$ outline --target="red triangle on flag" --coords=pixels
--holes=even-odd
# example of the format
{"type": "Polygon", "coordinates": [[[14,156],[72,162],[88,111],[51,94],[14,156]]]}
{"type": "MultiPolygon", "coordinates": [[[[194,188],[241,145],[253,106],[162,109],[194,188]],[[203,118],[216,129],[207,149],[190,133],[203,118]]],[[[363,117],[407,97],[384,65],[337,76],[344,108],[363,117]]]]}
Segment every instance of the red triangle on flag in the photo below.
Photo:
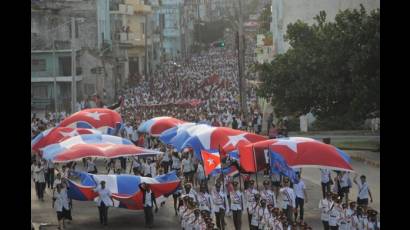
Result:
{"type": "Polygon", "coordinates": [[[213,170],[219,166],[220,168],[220,158],[219,154],[214,154],[204,150],[201,150],[202,160],[203,158],[204,170],[207,177],[213,170]]]}

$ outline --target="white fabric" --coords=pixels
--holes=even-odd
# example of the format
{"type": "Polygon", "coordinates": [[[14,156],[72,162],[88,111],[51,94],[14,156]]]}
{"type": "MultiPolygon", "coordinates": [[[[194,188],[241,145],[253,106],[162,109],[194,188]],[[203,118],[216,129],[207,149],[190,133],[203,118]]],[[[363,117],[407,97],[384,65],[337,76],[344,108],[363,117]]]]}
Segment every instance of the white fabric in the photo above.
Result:
{"type": "Polygon", "coordinates": [[[54,205],[54,209],[58,212],[59,212],[63,211],[63,207],[67,210],[69,210],[69,203],[67,193],[68,192],[64,189],[62,189],[59,194],[56,190],[53,196],[55,198],[54,205]]]}
{"type": "Polygon", "coordinates": [[[344,172],[340,180],[340,185],[343,189],[343,187],[348,187],[349,183],[348,185],[349,175],[346,171],[345,174],[344,172]]]}
{"type": "Polygon", "coordinates": [[[303,199],[305,198],[304,195],[304,191],[306,188],[304,183],[301,179],[296,185],[296,182],[293,186],[296,197],[303,199]]]}
{"type": "Polygon", "coordinates": [[[207,193],[203,193],[201,192],[197,194],[198,202],[200,211],[204,210],[211,211],[211,196],[207,193]]]}
{"type": "Polygon", "coordinates": [[[261,196],[261,199],[265,199],[268,206],[268,204],[276,205],[276,197],[273,191],[269,189],[265,190],[265,189],[260,192],[261,196]]]}
{"type": "Polygon", "coordinates": [[[243,202],[244,204],[243,196],[242,192],[238,191],[234,191],[230,192],[231,206],[231,210],[235,210],[234,211],[238,210],[242,210],[243,202]]]}
{"type": "Polygon", "coordinates": [[[188,159],[184,159],[182,160],[183,172],[186,173],[191,171],[191,161],[188,159]]]}
{"type": "Polygon", "coordinates": [[[359,180],[358,185],[358,195],[359,199],[368,199],[369,197],[369,190],[367,182],[365,182],[362,184],[359,180]]]}
{"type": "Polygon", "coordinates": [[[329,226],[337,226],[338,222],[338,220],[340,217],[340,212],[338,206],[337,208],[337,204],[332,204],[334,205],[333,208],[331,206],[331,210],[329,212],[329,226]]]}
{"type": "Polygon", "coordinates": [[[286,209],[288,205],[292,207],[294,207],[296,206],[295,201],[296,196],[293,189],[288,187],[285,187],[280,189],[280,192],[282,196],[283,201],[282,204],[282,208],[286,209]]]}
{"type": "Polygon", "coordinates": [[[152,201],[153,203],[152,199],[151,195],[152,197],[152,193],[151,191],[147,191],[145,195],[144,206],[145,207],[152,207],[152,201]]]}
{"type": "Polygon", "coordinates": [[[153,161],[150,165],[150,173],[152,177],[155,177],[157,175],[156,168],[156,163],[154,162],[153,161]]]}
{"type": "Polygon", "coordinates": [[[319,201],[319,208],[321,212],[321,220],[324,221],[329,221],[329,213],[330,207],[331,207],[333,202],[326,199],[323,199],[319,201]]]}
{"type": "Polygon", "coordinates": [[[228,202],[226,194],[222,191],[216,192],[218,191],[214,190],[211,193],[212,211],[213,213],[218,212],[219,212],[220,209],[224,209],[226,211],[224,212],[229,212],[229,209],[228,202]]]}
{"type": "Polygon", "coordinates": [[[175,169],[179,169],[181,168],[181,164],[180,159],[174,156],[172,156],[172,168],[175,169]]]}
{"type": "Polygon", "coordinates": [[[328,169],[320,169],[321,173],[321,181],[322,183],[326,183],[329,182],[331,174],[331,171],[328,169]]]}
{"type": "Polygon", "coordinates": [[[35,177],[34,177],[36,182],[43,183],[45,183],[45,170],[43,166],[38,167],[37,165],[34,169],[34,171],[35,177]]]}
{"type": "Polygon", "coordinates": [[[106,188],[103,189],[99,187],[100,188],[96,188],[94,191],[98,193],[98,196],[96,201],[98,206],[101,206],[101,202],[104,202],[105,205],[109,207],[114,205],[111,199],[112,193],[111,195],[111,191],[106,188]]]}
{"type": "Polygon", "coordinates": [[[245,204],[247,205],[245,205],[247,209],[249,209],[253,207],[255,203],[255,199],[254,195],[259,193],[256,189],[252,188],[254,189],[249,189],[245,190],[245,204]]]}

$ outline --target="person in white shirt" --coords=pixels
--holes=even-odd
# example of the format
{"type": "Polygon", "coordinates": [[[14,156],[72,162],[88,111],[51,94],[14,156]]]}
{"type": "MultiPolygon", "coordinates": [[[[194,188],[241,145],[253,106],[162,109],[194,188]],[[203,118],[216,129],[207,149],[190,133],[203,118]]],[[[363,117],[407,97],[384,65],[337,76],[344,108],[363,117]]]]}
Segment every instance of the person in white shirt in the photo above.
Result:
{"type": "Polygon", "coordinates": [[[321,180],[322,194],[324,199],[327,192],[330,192],[330,186],[332,182],[331,181],[331,170],[327,169],[320,169],[321,173],[321,180]]]}
{"type": "Polygon", "coordinates": [[[336,195],[336,196],[333,197],[333,202],[329,210],[329,226],[331,230],[338,230],[338,223],[341,216],[341,209],[340,205],[342,200],[342,197],[336,195]]]}
{"type": "Polygon", "coordinates": [[[188,181],[193,182],[190,179],[190,175],[192,170],[191,159],[190,161],[189,157],[187,152],[182,161],[181,173],[183,173],[184,177],[185,180],[188,181]]]}
{"type": "Polygon", "coordinates": [[[112,207],[114,204],[114,200],[113,202],[111,191],[105,187],[106,182],[102,180],[100,183],[100,186],[93,190],[98,193],[98,197],[96,200],[98,207],[100,219],[100,223],[104,225],[107,225],[108,213],[108,207],[112,207]]]}
{"type": "Polygon", "coordinates": [[[267,202],[265,199],[261,199],[260,205],[256,211],[256,216],[258,219],[258,229],[260,230],[266,230],[269,224],[269,219],[271,215],[271,214],[268,208],[267,207],[267,202]]]}
{"type": "Polygon", "coordinates": [[[210,213],[211,211],[211,198],[206,188],[206,184],[201,184],[200,186],[200,190],[197,195],[198,202],[199,208],[202,212],[204,210],[210,213]]]}
{"type": "Polygon", "coordinates": [[[229,213],[229,207],[227,197],[225,193],[226,192],[221,191],[221,184],[222,183],[218,182],[215,184],[215,188],[211,193],[212,211],[215,215],[216,220],[216,224],[219,229],[224,230],[225,228],[225,220],[224,222],[225,213],[229,213]]]}
{"type": "Polygon", "coordinates": [[[152,209],[155,204],[155,212],[159,211],[158,210],[158,209],[156,201],[154,194],[151,190],[149,185],[145,183],[141,183],[140,188],[143,192],[143,198],[142,200],[144,209],[145,221],[145,226],[151,228],[152,228],[154,220],[152,209]]]}
{"type": "Polygon", "coordinates": [[[297,184],[296,182],[293,186],[296,197],[295,202],[296,203],[295,220],[297,220],[298,214],[298,209],[300,206],[300,220],[302,223],[303,219],[304,209],[304,205],[305,201],[307,204],[308,200],[308,199],[306,191],[306,187],[303,180],[301,178],[300,173],[296,173],[297,179],[297,184]]]}
{"type": "Polygon", "coordinates": [[[275,199],[277,199],[279,194],[279,190],[281,186],[280,184],[281,180],[281,178],[280,174],[278,174],[272,173],[271,176],[271,181],[273,189],[273,191],[275,195],[275,199]]]}
{"type": "Polygon", "coordinates": [[[269,180],[265,180],[263,183],[264,189],[260,191],[261,197],[261,199],[265,199],[268,205],[270,204],[271,205],[274,207],[276,207],[276,197],[274,193],[270,188],[269,184],[269,180]]]}
{"type": "Polygon", "coordinates": [[[338,226],[339,226],[338,230],[349,230],[348,219],[347,210],[347,206],[344,202],[342,205],[342,209],[340,211],[340,215],[338,221],[338,226]]]}
{"type": "Polygon", "coordinates": [[[246,189],[244,193],[245,199],[245,206],[247,210],[248,216],[249,228],[251,228],[252,210],[252,209],[255,205],[256,201],[255,200],[255,195],[260,193],[254,188],[254,180],[249,180],[249,188],[246,189]]]}
{"type": "Polygon", "coordinates": [[[260,205],[260,194],[258,193],[254,195],[254,202],[250,208],[249,206],[249,212],[251,216],[251,218],[249,222],[250,228],[252,230],[257,230],[259,225],[259,219],[257,214],[258,214],[257,210],[259,209],[260,205]]]}
{"type": "Polygon", "coordinates": [[[199,163],[197,169],[196,176],[196,180],[197,184],[201,185],[205,183],[206,183],[206,178],[203,165],[201,164],[203,163],[199,163]]]}
{"type": "Polygon", "coordinates": [[[197,196],[197,192],[192,188],[192,184],[190,183],[185,183],[184,187],[184,191],[183,191],[182,195],[185,195],[192,198],[193,200],[193,201],[197,202],[198,201],[197,196]]]}
{"type": "Polygon", "coordinates": [[[155,160],[150,160],[150,165],[149,163],[150,169],[150,173],[151,177],[155,177],[157,176],[157,172],[156,168],[157,170],[157,165],[155,160]]]}
{"type": "Polygon", "coordinates": [[[143,175],[143,176],[148,177],[149,177],[152,175],[150,174],[151,168],[148,161],[150,160],[147,159],[143,159],[142,167],[143,175]]]}
{"type": "Polygon", "coordinates": [[[47,187],[52,190],[53,190],[54,174],[54,163],[50,160],[48,160],[46,164],[47,168],[47,179],[46,177],[47,187]]]}
{"type": "Polygon", "coordinates": [[[293,215],[294,211],[293,211],[296,206],[295,202],[296,197],[295,193],[293,189],[289,187],[290,183],[289,179],[285,177],[284,182],[284,187],[280,189],[280,192],[282,196],[283,200],[282,204],[282,208],[287,217],[288,222],[292,223],[293,221],[293,215]]]}
{"type": "Polygon", "coordinates": [[[91,158],[88,158],[87,161],[87,172],[90,173],[94,174],[98,173],[95,163],[93,162],[91,158]]]}
{"type": "Polygon", "coordinates": [[[232,183],[234,190],[229,193],[230,194],[230,198],[231,204],[230,209],[232,210],[233,214],[233,219],[235,230],[240,230],[242,221],[241,220],[242,216],[242,212],[244,205],[244,200],[242,192],[239,190],[237,181],[233,181],[232,183]]]}
{"type": "Polygon", "coordinates": [[[163,167],[164,171],[164,173],[168,173],[170,161],[171,159],[170,153],[166,152],[165,152],[162,157],[160,163],[161,161],[161,166],[163,167]]]}
{"type": "Polygon", "coordinates": [[[352,201],[354,202],[350,202],[349,207],[346,212],[346,216],[348,228],[349,230],[353,230],[353,221],[356,210],[356,202],[352,201]]]}
{"type": "Polygon", "coordinates": [[[35,185],[36,189],[37,196],[39,200],[44,201],[44,191],[46,183],[45,178],[45,168],[41,161],[39,161],[38,160],[37,165],[34,169],[33,172],[35,176],[34,176],[36,187],[35,185]]]}
{"type": "Polygon", "coordinates": [[[61,173],[57,173],[56,178],[53,183],[53,191],[57,189],[56,188],[59,184],[63,184],[62,183],[61,173]]]}
{"type": "Polygon", "coordinates": [[[377,216],[378,212],[374,210],[368,210],[369,213],[368,218],[367,226],[366,230],[380,230],[380,222],[378,220],[377,216]]]}
{"type": "Polygon", "coordinates": [[[324,230],[329,230],[329,211],[333,203],[333,202],[331,199],[332,194],[331,192],[327,192],[325,198],[320,200],[319,203],[319,208],[321,212],[321,220],[323,224],[324,230]]]}
{"type": "Polygon", "coordinates": [[[180,176],[181,163],[180,156],[179,158],[178,152],[174,151],[172,154],[171,160],[172,158],[172,164],[171,169],[176,171],[178,175],[179,174],[180,176]]]}
{"type": "Polygon", "coordinates": [[[53,192],[53,197],[52,208],[54,208],[55,209],[57,214],[58,224],[59,225],[58,229],[63,230],[65,225],[63,220],[67,218],[68,209],[69,210],[70,209],[69,204],[69,200],[67,195],[67,191],[64,189],[62,189],[62,185],[60,184],[56,186],[56,191],[53,192]]]}
{"type": "Polygon", "coordinates": [[[354,182],[358,187],[358,191],[357,204],[362,207],[367,208],[368,202],[369,201],[368,199],[370,195],[370,202],[373,202],[373,199],[370,190],[366,181],[366,177],[365,175],[361,175],[360,178],[360,182],[357,182],[357,173],[354,178],[354,182]]]}

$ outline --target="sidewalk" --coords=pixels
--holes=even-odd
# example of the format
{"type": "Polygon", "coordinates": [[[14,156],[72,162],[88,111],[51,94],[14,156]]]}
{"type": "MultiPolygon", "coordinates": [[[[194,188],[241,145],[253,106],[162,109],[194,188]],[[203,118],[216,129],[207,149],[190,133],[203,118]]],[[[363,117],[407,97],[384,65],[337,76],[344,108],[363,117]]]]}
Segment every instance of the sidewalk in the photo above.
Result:
{"type": "Polygon", "coordinates": [[[380,167],[380,152],[365,151],[359,150],[346,150],[345,152],[353,159],[364,162],[366,164],[370,165],[374,167],[380,167]]]}

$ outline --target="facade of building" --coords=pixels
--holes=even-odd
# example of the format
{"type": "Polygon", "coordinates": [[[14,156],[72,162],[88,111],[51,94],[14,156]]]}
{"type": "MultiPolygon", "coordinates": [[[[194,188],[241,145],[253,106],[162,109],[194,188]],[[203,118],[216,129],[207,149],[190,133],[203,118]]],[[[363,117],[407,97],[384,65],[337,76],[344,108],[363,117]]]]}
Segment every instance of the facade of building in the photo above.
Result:
{"type": "Polygon", "coordinates": [[[113,77],[109,70],[100,74],[89,71],[92,68],[102,67],[102,64],[99,55],[102,48],[111,45],[110,22],[108,11],[108,0],[92,0],[88,1],[68,0],[46,0],[42,1],[32,2],[31,9],[31,77],[32,104],[33,109],[43,109],[54,110],[54,98],[57,97],[57,106],[58,110],[70,111],[71,91],[71,50],[73,46],[76,54],[76,66],[77,100],[81,100],[84,96],[110,88],[109,80],[113,77]],[[75,31],[72,31],[71,18],[75,18],[75,31]],[[74,41],[72,47],[72,33],[74,33],[74,41]]]}
{"type": "Polygon", "coordinates": [[[181,23],[183,11],[183,0],[163,0],[160,11],[164,18],[164,19],[160,21],[164,24],[163,31],[163,50],[165,55],[165,59],[168,60],[181,58],[181,48],[182,38],[181,33],[182,35],[181,23]]]}
{"type": "Polygon", "coordinates": [[[266,63],[270,63],[273,59],[274,55],[274,48],[271,36],[267,36],[263,34],[259,34],[256,36],[257,40],[255,51],[255,55],[256,61],[260,64],[266,63]]]}
{"type": "Polygon", "coordinates": [[[272,18],[271,27],[270,29],[273,35],[274,45],[277,49],[277,53],[284,53],[289,48],[289,44],[285,42],[283,37],[286,33],[287,24],[296,22],[298,19],[305,22],[310,23],[314,23],[314,17],[322,10],[326,12],[328,21],[333,21],[335,16],[339,10],[352,9],[358,9],[361,3],[367,11],[380,8],[380,0],[321,0],[311,1],[289,0],[272,0],[271,4],[272,18]]]}

